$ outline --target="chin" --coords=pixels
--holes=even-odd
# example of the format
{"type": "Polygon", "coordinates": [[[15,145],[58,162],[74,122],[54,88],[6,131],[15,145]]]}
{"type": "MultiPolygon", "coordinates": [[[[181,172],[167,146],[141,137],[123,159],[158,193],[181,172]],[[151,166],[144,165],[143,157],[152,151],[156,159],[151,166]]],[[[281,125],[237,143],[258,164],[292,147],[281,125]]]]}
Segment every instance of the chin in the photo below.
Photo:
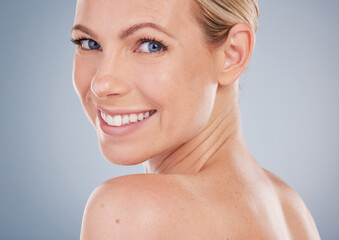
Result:
{"type": "Polygon", "coordinates": [[[136,165],[144,162],[148,160],[150,156],[149,156],[145,150],[141,151],[139,151],[135,148],[134,148],[130,145],[126,147],[122,146],[115,146],[104,144],[103,145],[100,141],[99,144],[100,150],[105,159],[109,162],[113,164],[119,165],[123,165],[127,166],[136,165]]]}

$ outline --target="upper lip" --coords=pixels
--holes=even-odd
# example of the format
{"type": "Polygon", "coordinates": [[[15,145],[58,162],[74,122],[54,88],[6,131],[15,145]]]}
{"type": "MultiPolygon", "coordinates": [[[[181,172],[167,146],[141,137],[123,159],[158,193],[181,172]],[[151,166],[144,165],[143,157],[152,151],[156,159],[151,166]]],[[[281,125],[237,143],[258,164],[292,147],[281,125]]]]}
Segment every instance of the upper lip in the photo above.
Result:
{"type": "Polygon", "coordinates": [[[96,107],[98,111],[111,115],[126,115],[136,113],[136,114],[141,113],[148,112],[154,109],[145,110],[137,109],[109,109],[97,106],[96,107]]]}

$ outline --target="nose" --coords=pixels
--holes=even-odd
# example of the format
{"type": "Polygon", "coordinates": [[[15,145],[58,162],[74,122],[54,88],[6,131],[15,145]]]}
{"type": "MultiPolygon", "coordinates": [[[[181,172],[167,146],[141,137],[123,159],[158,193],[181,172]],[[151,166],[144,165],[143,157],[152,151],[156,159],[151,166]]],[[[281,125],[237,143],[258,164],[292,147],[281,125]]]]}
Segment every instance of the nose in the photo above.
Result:
{"type": "Polygon", "coordinates": [[[109,98],[111,96],[123,96],[127,94],[127,93],[131,91],[131,86],[127,79],[127,75],[126,74],[128,70],[126,64],[123,64],[123,61],[119,60],[114,61],[101,59],[103,60],[98,68],[97,72],[93,78],[91,84],[91,89],[95,96],[101,99],[109,98]]]}

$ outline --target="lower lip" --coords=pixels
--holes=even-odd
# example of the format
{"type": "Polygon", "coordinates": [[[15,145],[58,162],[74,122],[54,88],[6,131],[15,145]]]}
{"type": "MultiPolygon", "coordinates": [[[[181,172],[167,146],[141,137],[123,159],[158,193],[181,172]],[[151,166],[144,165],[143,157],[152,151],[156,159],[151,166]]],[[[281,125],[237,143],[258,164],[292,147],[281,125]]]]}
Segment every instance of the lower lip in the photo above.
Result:
{"type": "Polygon", "coordinates": [[[99,109],[97,112],[98,114],[99,122],[101,130],[105,133],[112,136],[123,136],[131,133],[137,130],[138,129],[151,118],[157,113],[155,113],[153,114],[147,118],[141,121],[134,123],[126,125],[118,126],[113,126],[109,125],[102,119],[101,114],[99,109]]]}

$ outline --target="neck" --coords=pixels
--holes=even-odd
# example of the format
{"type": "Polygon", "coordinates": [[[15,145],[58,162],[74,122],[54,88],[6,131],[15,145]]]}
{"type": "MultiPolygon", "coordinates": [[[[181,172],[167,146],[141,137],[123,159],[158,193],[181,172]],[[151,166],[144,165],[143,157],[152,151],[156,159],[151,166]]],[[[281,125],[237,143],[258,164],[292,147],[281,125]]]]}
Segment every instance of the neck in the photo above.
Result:
{"type": "MultiPolygon", "coordinates": [[[[146,173],[171,174],[192,174],[200,172],[203,169],[217,161],[225,161],[219,158],[221,151],[223,156],[229,156],[227,161],[231,161],[232,156],[238,155],[239,151],[248,153],[241,131],[239,107],[238,108],[237,93],[232,95],[228,94],[229,98],[233,98],[233,101],[225,101],[225,97],[216,99],[215,108],[209,121],[205,128],[197,135],[194,138],[178,147],[167,152],[160,156],[155,157],[144,162],[144,168],[146,173]],[[229,107],[225,107],[225,102],[231,103],[229,107]]],[[[218,90],[222,92],[227,90],[218,90]]],[[[218,94],[220,95],[225,96],[225,94],[218,94]]]]}

